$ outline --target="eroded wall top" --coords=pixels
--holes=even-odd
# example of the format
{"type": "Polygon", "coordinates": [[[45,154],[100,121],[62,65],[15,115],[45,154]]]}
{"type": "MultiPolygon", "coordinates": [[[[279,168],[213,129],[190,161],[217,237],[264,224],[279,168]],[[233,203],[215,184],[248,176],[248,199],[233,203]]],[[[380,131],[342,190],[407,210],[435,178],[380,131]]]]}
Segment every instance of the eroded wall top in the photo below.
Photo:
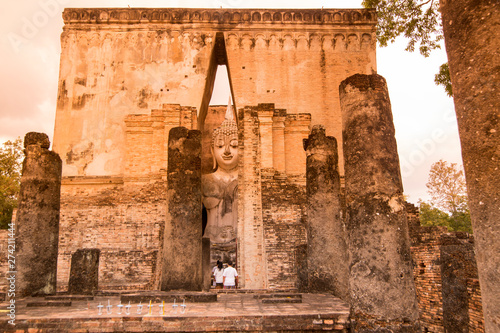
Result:
{"type": "Polygon", "coordinates": [[[135,8],[131,9],[121,8],[66,8],[63,13],[63,17],[65,25],[80,24],[90,24],[131,23],[135,24],[156,23],[174,23],[178,24],[193,23],[225,24],[231,27],[235,24],[258,24],[277,23],[299,25],[366,24],[372,26],[376,24],[376,14],[374,10],[364,9],[209,9],[175,8],[135,8]]]}

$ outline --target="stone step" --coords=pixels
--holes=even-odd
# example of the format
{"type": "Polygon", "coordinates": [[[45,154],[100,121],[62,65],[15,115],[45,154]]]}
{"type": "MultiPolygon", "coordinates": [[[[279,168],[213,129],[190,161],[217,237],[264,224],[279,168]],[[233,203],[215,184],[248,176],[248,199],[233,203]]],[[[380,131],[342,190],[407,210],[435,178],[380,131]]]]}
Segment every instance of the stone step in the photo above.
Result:
{"type": "Polygon", "coordinates": [[[254,298],[260,299],[275,298],[287,298],[302,299],[302,294],[298,293],[271,293],[267,294],[260,294],[254,295],[254,298]]]}
{"type": "Polygon", "coordinates": [[[207,302],[217,302],[217,294],[209,292],[170,292],[155,291],[151,292],[141,292],[130,294],[122,294],[120,297],[122,304],[129,303],[147,303],[151,302],[156,303],[164,301],[167,302],[171,302],[175,301],[180,304],[185,300],[187,302],[196,302],[200,303],[207,302]]]}
{"type": "Polygon", "coordinates": [[[26,307],[68,307],[72,306],[72,302],[70,301],[31,301],[26,303],[26,307]]]}
{"type": "Polygon", "coordinates": [[[302,298],[265,298],[261,300],[261,302],[266,304],[277,303],[302,303],[302,298]]]}
{"type": "Polygon", "coordinates": [[[94,300],[94,296],[82,295],[57,295],[53,296],[47,296],[46,295],[45,300],[59,301],[87,301],[94,300]]]}

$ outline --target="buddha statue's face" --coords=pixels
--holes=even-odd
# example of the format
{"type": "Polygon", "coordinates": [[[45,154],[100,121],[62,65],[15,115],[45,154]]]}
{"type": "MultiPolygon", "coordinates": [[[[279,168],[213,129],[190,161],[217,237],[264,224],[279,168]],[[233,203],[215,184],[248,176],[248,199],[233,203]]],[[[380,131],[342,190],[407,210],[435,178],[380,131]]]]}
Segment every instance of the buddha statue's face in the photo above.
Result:
{"type": "Polygon", "coordinates": [[[227,135],[219,134],[215,137],[213,151],[218,167],[222,169],[227,171],[232,170],[237,167],[238,163],[238,137],[236,133],[227,135]]]}

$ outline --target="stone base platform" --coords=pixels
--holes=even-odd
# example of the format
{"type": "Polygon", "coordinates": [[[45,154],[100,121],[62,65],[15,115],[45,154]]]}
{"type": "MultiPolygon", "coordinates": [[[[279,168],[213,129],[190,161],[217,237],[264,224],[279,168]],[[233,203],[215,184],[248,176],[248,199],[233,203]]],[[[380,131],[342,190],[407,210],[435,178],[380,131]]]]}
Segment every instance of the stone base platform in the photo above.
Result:
{"type": "MultiPolygon", "coordinates": [[[[301,294],[302,303],[264,303],[261,298],[251,293],[213,293],[217,298],[217,302],[192,302],[185,300],[185,309],[177,301],[174,308],[172,302],[153,302],[154,292],[144,292],[151,297],[152,308],[149,308],[149,301],[141,303],[143,311],[139,313],[139,303],[131,301],[128,315],[124,306],[119,310],[118,304],[129,305],[121,302],[120,296],[95,296],[93,300],[73,299],[70,307],[27,307],[27,303],[45,300],[41,298],[29,298],[15,300],[15,327],[8,323],[9,318],[4,310],[0,313],[0,332],[32,333],[65,332],[71,333],[84,332],[241,332],[271,331],[304,332],[320,331],[348,332],[349,324],[349,308],[346,303],[330,295],[322,294],[301,294]],[[102,314],[98,314],[98,305],[103,305],[102,314]],[[107,313],[106,306],[111,305],[111,313],[107,313]],[[160,304],[164,305],[162,314],[160,304]]],[[[1,302],[0,308],[7,309],[8,302],[1,302]]],[[[295,294],[293,299],[300,299],[295,294]]]]}

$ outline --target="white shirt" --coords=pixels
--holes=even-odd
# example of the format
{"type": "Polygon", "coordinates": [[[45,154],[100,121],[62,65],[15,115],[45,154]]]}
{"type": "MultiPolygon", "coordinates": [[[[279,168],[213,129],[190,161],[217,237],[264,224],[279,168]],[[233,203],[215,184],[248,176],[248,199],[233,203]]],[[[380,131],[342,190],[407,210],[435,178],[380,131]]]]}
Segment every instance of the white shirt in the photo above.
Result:
{"type": "Polygon", "coordinates": [[[214,270],[214,274],[215,282],[218,283],[223,283],[223,278],[224,268],[220,269],[220,270],[216,267],[214,270]]]}
{"type": "Polygon", "coordinates": [[[224,269],[223,277],[225,277],[225,280],[224,285],[227,286],[235,286],[235,277],[239,276],[238,275],[236,269],[230,266],[224,269]]]}

